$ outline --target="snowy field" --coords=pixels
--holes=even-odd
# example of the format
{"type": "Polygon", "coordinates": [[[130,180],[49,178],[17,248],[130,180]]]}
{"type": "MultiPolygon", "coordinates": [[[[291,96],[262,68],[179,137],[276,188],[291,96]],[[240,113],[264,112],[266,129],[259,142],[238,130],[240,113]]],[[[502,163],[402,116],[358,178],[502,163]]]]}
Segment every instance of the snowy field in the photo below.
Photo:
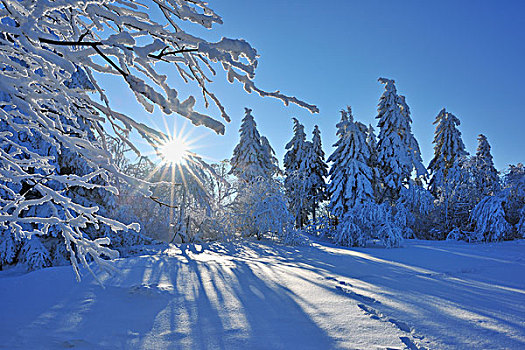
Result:
{"type": "Polygon", "coordinates": [[[87,273],[81,283],[76,283],[70,267],[55,267],[21,275],[11,271],[0,271],[0,349],[51,349],[55,348],[112,349],[138,348],[149,349],[405,349],[525,349],[525,240],[490,244],[470,244],[436,241],[405,241],[404,247],[396,249],[367,248],[350,249],[319,242],[307,247],[288,247],[265,243],[221,244],[173,247],[159,254],[117,260],[112,264],[121,271],[113,275],[101,274],[105,288],[101,288],[87,273]]]}

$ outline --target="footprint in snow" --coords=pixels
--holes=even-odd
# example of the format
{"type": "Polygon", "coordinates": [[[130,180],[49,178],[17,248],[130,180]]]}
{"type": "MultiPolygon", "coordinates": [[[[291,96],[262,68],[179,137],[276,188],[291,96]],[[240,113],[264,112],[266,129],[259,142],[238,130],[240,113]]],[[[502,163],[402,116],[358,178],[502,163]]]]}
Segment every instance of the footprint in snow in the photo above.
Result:
{"type": "Polygon", "coordinates": [[[350,286],[350,287],[353,285],[348,282],[339,280],[337,278],[330,276],[324,277],[325,280],[333,281],[338,283],[342,285],[350,286]]]}
{"type": "Polygon", "coordinates": [[[378,303],[380,304],[381,302],[373,298],[354,292],[348,288],[346,288],[338,284],[335,288],[356,300],[361,301],[368,303],[378,303]]]}

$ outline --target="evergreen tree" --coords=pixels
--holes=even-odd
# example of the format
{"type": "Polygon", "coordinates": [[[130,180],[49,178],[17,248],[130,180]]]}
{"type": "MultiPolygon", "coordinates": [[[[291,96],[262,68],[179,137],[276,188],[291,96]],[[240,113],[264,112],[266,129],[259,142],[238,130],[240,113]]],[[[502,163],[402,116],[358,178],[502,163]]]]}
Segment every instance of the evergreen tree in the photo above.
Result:
{"type": "Polygon", "coordinates": [[[307,215],[308,205],[307,175],[306,170],[308,159],[307,155],[311,144],[306,141],[306,136],[304,130],[304,126],[295,118],[293,118],[294,126],[294,135],[285,147],[287,151],[284,157],[285,177],[285,188],[289,200],[290,210],[295,217],[296,227],[303,227],[307,220],[307,215]]]}
{"type": "Polygon", "coordinates": [[[368,164],[372,171],[372,178],[371,180],[374,192],[375,199],[377,199],[379,195],[379,174],[377,166],[377,138],[375,134],[375,130],[370,123],[366,131],[366,142],[368,146],[370,154],[369,160],[368,164]]]}
{"type": "Polygon", "coordinates": [[[316,221],[316,212],[321,202],[327,199],[326,178],[328,174],[327,168],[328,167],[325,161],[325,155],[322,147],[320,131],[316,124],[313,131],[312,143],[308,153],[308,160],[309,166],[307,169],[309,196],[311,207],[313,220],[316,221]]]}
{"type": "MultiPolygon", "coordinates": [[[[0,129],[7,131],[13,140],[25,150],[17,156],[21,159],[29,159],[31,154],[46,158],[53,171],[45,175],[32,169],[32,173],[42,176],[41,180],[62,176],[69,176],[66,182],[50,181],[47,185],[49,189],[71,199],[71,203],[87,208],[98,207],[98,213],[112,219],[116,201],[116,195],[102,188],[110,184],[108,179],[94,174],[94,170],[80,154],[58,144],[56,137],[46,137],[39,133],[30,134],[25,129],[16,129],[10,124],[0,119],[0,129]],[[87,182],[86,186],[81,185],[79,180],[87,182]]],[[[14,227],[0,225],[0,235],[7,241],[0,245],[0,265],[24,263],[31,270],[53,265],[72,263],[70,247],[63,249],[64,239],[59,225],[36,223],[22,223],[19,228],[28,232],[39,232],[41,236],[33,235],[32,239],[24,240],[29,234],[21,235],[14,227]],[[49,257],[54,255],[55,259],[49,257]]],[[[30,200],[41,200],[46,197],[34,189],[39,183],[23,179],[18,182],[6,177],[0,180],[0,203],[14,195],[30,200]]],[[[80,137],[90,142],[97,142],[94,133],[86,125],[87,121],[83,118],[71,116],[67,118],[59,116],[59,121],[68,131],[63,133],[71,137],[80,137]],[[80,134],[74,127],[86,130],[80,134]]],[[[25,210],[20,210],[18,217],[22,218],[29,217],[35,218],[50,217],[66,220],[66,211],[61,208],[56,210],[49,202],[29,207],[25,210]]],[[[117,236],[108,226],[100,222],[96,228],[93,224],[83,225],[81,232],[87,238],[94,240],[102,235],[117,236]]],[[[70,80],[66,81],[66,85],[87,90],[92,89],[82,70],[77,70],[70,80]]],[[[12,148],[11,143],[0,145],[0,151],[11,152],[12,148]]],[[[110,248],[116,248],[115,239],[111,238],[110,248]]],[[[11,97],[6,94],[1,94],[5,100],[11,101],[11,97]]]]}
{"type": "Polygon", "coordinates": [[[341,111],[342,116],[341,122],[337,124],[339,139],[334,145],[335,149],[328,159],[328,162],[333,162],[330,172],[330,181],[328,189],[330,196],[329,210],[336,216],[341,218],[348,210],[356,205],[374,201],[374,195],[372,183],[373,173],[369,165],[370,153],[369,148],[366,142],[366,135],[358,123],[353,121],[351,109],[349,106],[346,111],[341,111]]]}
{"type": "Polygon", "coordinates": [[[434,140],[434,157],[429,164],[428,169],[431,176],[429,184],[429,189],[436,197],[439,190],[447,180],[448,172],[460,158],[467,155],[464,144],[461,137],[461,133],[457,128],[460,124],[459,118],[446,111],[444,107],[438,114],[434,123],[436,126],[434,140]]]}
{"type": "Polygon", "coordinates": [[[0,271],[4,265],[9,265],[15,263],[17,254],[20,248],[20,243],[15,238],[14,234],[9,230],[4,229],[0,229],[0,271]]]}
{"type": "Polygon", "coordinates": [[[474,227],[474,229],[469,238],[470,241],[489,241],[487,242],[498,241],[509,238],[512,234],[513,227],[508,223],[504,209],[505,197],[503,196],[486,196],[478,203],[472,211],[470,219],[474,227]]]}
{"type": "Polygon", "coordinates": [[[411,130],[411,125],[412,121],[411,116],[410,109],[406,101],[406,97],[402,95],[399,95],[399,103],[401,108],[401,112],[405,118],[408,122],[405,136],[406,138],[406,144],[408,147],[409,155],[409,159],[416,173],[416,177],[417,183],[428,175],[426,168],[423,164],[423,162],[419,145],[414,135],[411,130]]]}
{"type": "Polygon", "coordinates": [[[330,172],[330,180],[328,190],[330,197],[329,210],[340,219],[333,237],[338,244],[353,246],[364,246],[369,239],[378,238],[386,247],[393,247],[398,246],[402,239],[402,231],[398,226],[393,214],[391,207],[387,204],[378,205],[375,200],[373,185],[374,171],[369,165],[371,156],[370,147],[367,141],[369,128],[359,122],[354,122],[350,107],[342,111],[341,122],[337,124],[339,140],[334,144],[336,148],[328,160],[333,163],[330,172]]]}
{"type": "Polygon", "coordinates": [[[23,261],[27,266],[29,270],[36,270],[50,265],[51,256],[47,249],[44,246],[37,235],[32,235],[30,239],[24,240],[20,253],[22,256],[23,261]]]}
{"type": "Polygon", "coordinates": [[[525,167],[520,163],[516,165],[510,165],[504,176],[504,189],[503,191],[506,198],[505,205],[505,212],[508,219],[509,223],[515,226],[517,235],[520,238],[525,238],[525,167]]]}
{"type": "Polygon", "coordinates": [[[485,196],[494,194],[500,188],[500,181],[497,170],[494,165],[491,153],[491,147],[485,135],[481,134],[478,137],[478,147],[474,159],[476,171],[476,185],[478,190],[479,198],[480,199],[485,196]]]}
{"type": "Polygon", "coordinates": [[[264,153],[263,159],[268,160],[269,160],[269,166],[267,167],[268,171],[268,174],[266,174],[266,177],[271,178],[276,175],[280,173],[281,171],[279,167],[278,160],[275,155],[275,152],[268,140],[265,136],[261,136],[261,143],[264,153]]]}
{"type": "Polygon", "coordinates": [[[235,148],[231,160],[231,168],[230,173],[234,175],[241,180],[245,182],[250,182],[254,181],[259,177],[265,177],[272,172],[273,166],[272,160],[269,157],[270,152],[263,147],[260,135],[257,129],[257,126],[249,108],[245,108],[245,116],[243,119],[239,130],[240,134],[240,138],[239,142],[235,148]]]}
{"type": "Polygon", "coordinates": [[[380,129],[378,145],[378,167],[382,183],[379,198],[379,202],[388,201],[393,204],[397,199],[402,186],[408,184],[410,178],[413,170],[416,171],[417,176],[424,176],[426,172],[422,162],[418,144],[411,131],[411,124],[410,111],[404,97],[398,95],[393,80],[383,78],[379,78],[380,83],[385,84],[385,91],[381,97],[378,107],[378,114],[376,118],[379,119],[378,126],[380,129]]]}

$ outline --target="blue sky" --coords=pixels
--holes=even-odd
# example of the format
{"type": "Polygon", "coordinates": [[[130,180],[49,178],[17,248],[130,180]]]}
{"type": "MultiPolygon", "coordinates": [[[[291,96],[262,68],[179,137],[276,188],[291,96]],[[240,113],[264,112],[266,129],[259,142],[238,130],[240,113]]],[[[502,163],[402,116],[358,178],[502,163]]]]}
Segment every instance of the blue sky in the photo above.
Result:
{"type": "MultiPolygon", "coordinates": [[[[384,88],[376,80],[380,76],[395,79],[399,93],[405,95],[412,111],[413,129],[422,151],[424,163],[428,164],[432,156],[433,121],[440,109],[445,107],[462,121],[460,128],[469,153],[475,153],[477,134],[482,133],[488,137],[498,170],[524,160],[525,140],[525,113],[523,108],[525,93],[521,83],[525,80],[525,1],[350,1],[268,0],[264,1],[238,0],[210,1],[210,6],[223,17],[224,24],[209,31],[190,26],[197,34],[218,41],[222,36],[247,39],[261,55],[255,81],[261,88],[272,91],[277,89],[317,105],[321,113],[314,115],[296,106],[286,107],[279,101],[246,94],[240,85],[226,83],[223,74],[218,74],[212,88],[222,100],[232,118],[223,137],[208,130],[186,126],[185,132],[199,139],[197,151],[211,161],[229,158],[238,139],[238,128],[246,106],[252,108],[260,133],[268,137],[278,156],[282,160],[285,145],[291,137],[292,117],[296,117],[304,124],[309,138],[315,124],[320,125],[325,151],[329,154],[335,141],[335,125],[340,117],[338,110],[351,104],[356,119],[376,126],[377,104],[384,88]]],[[[151,117],[132,102],[134,98],[119,90],[111,92],[114,107],[150,124],[165,130],[162,113],[156,111],[151,117]]],[[[185,127],[180,117],[167,116],[166,120],[171,127],[185,127]]],[[[218,110],[212,109],[208,113],[219,116],[218,110]]]]}

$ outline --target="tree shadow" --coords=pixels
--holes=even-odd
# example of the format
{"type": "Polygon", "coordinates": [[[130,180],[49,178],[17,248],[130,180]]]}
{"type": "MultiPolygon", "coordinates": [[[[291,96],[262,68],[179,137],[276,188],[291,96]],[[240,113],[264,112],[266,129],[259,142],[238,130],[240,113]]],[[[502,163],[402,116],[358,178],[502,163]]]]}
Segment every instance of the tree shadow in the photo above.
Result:
{"type": "MultiPolygon", "coordinates": [[[[16,334],[5,338],[4,346],[17,345],[28,348],[78,348],[125,349],[132,348],[153,349],[228,349],[263,348],[288,349],[304,343],[303,348],[335,348],[334,340],[312,320],[297,302],[292,292],[276,283],[261,276],[248,261],[232,260],[200,260],[195,257],[202,252],[197,246],[188,246],[180,252],[120,260],[114,263],[120,272],[112,276],[106,274],[102,276],[104,289],[97,285],[88,277],[78,284],[62,280],[54,287],[62,290],[53,296],[53,286],[46,286],[43,295],[49,300],[36,312],[28,313],[16,334]]],[[[32,302],[39,303],[38,290],[26,295],[32,302]]],[[[20,288],[28,290],[37,283],[29,278],[20,288]]]]}
{"type": "Polygon", "coordinates": [[[348,297],[372,306],[391,318],[397,318],[409,323],[419,331],[436,335],[439,339],[433,338],[439,344],[454,347],[496,348],[525,348],[525,269],[523,265],[497,255],[488,257],[474,249],[461,250],[452,248],[437,248],[431,243],[419,242],[404,249],[360,248],[347,248],[323,243],[299,249],[283,246],[248,245],[248,250],[237,253],[237,249],[231,249],[227,246],[209,247],[214,251],[235,256],[241,259],[252,259],[257,256],[273,256],[281,265],[298,266],[311,271],[327,279],[309,282],[344,292],[348,297]],[[514,274],[513,280],[503,275],[514,274]],[[417,254],[414,256],[403,256],[403,254],[417,254]]]}

